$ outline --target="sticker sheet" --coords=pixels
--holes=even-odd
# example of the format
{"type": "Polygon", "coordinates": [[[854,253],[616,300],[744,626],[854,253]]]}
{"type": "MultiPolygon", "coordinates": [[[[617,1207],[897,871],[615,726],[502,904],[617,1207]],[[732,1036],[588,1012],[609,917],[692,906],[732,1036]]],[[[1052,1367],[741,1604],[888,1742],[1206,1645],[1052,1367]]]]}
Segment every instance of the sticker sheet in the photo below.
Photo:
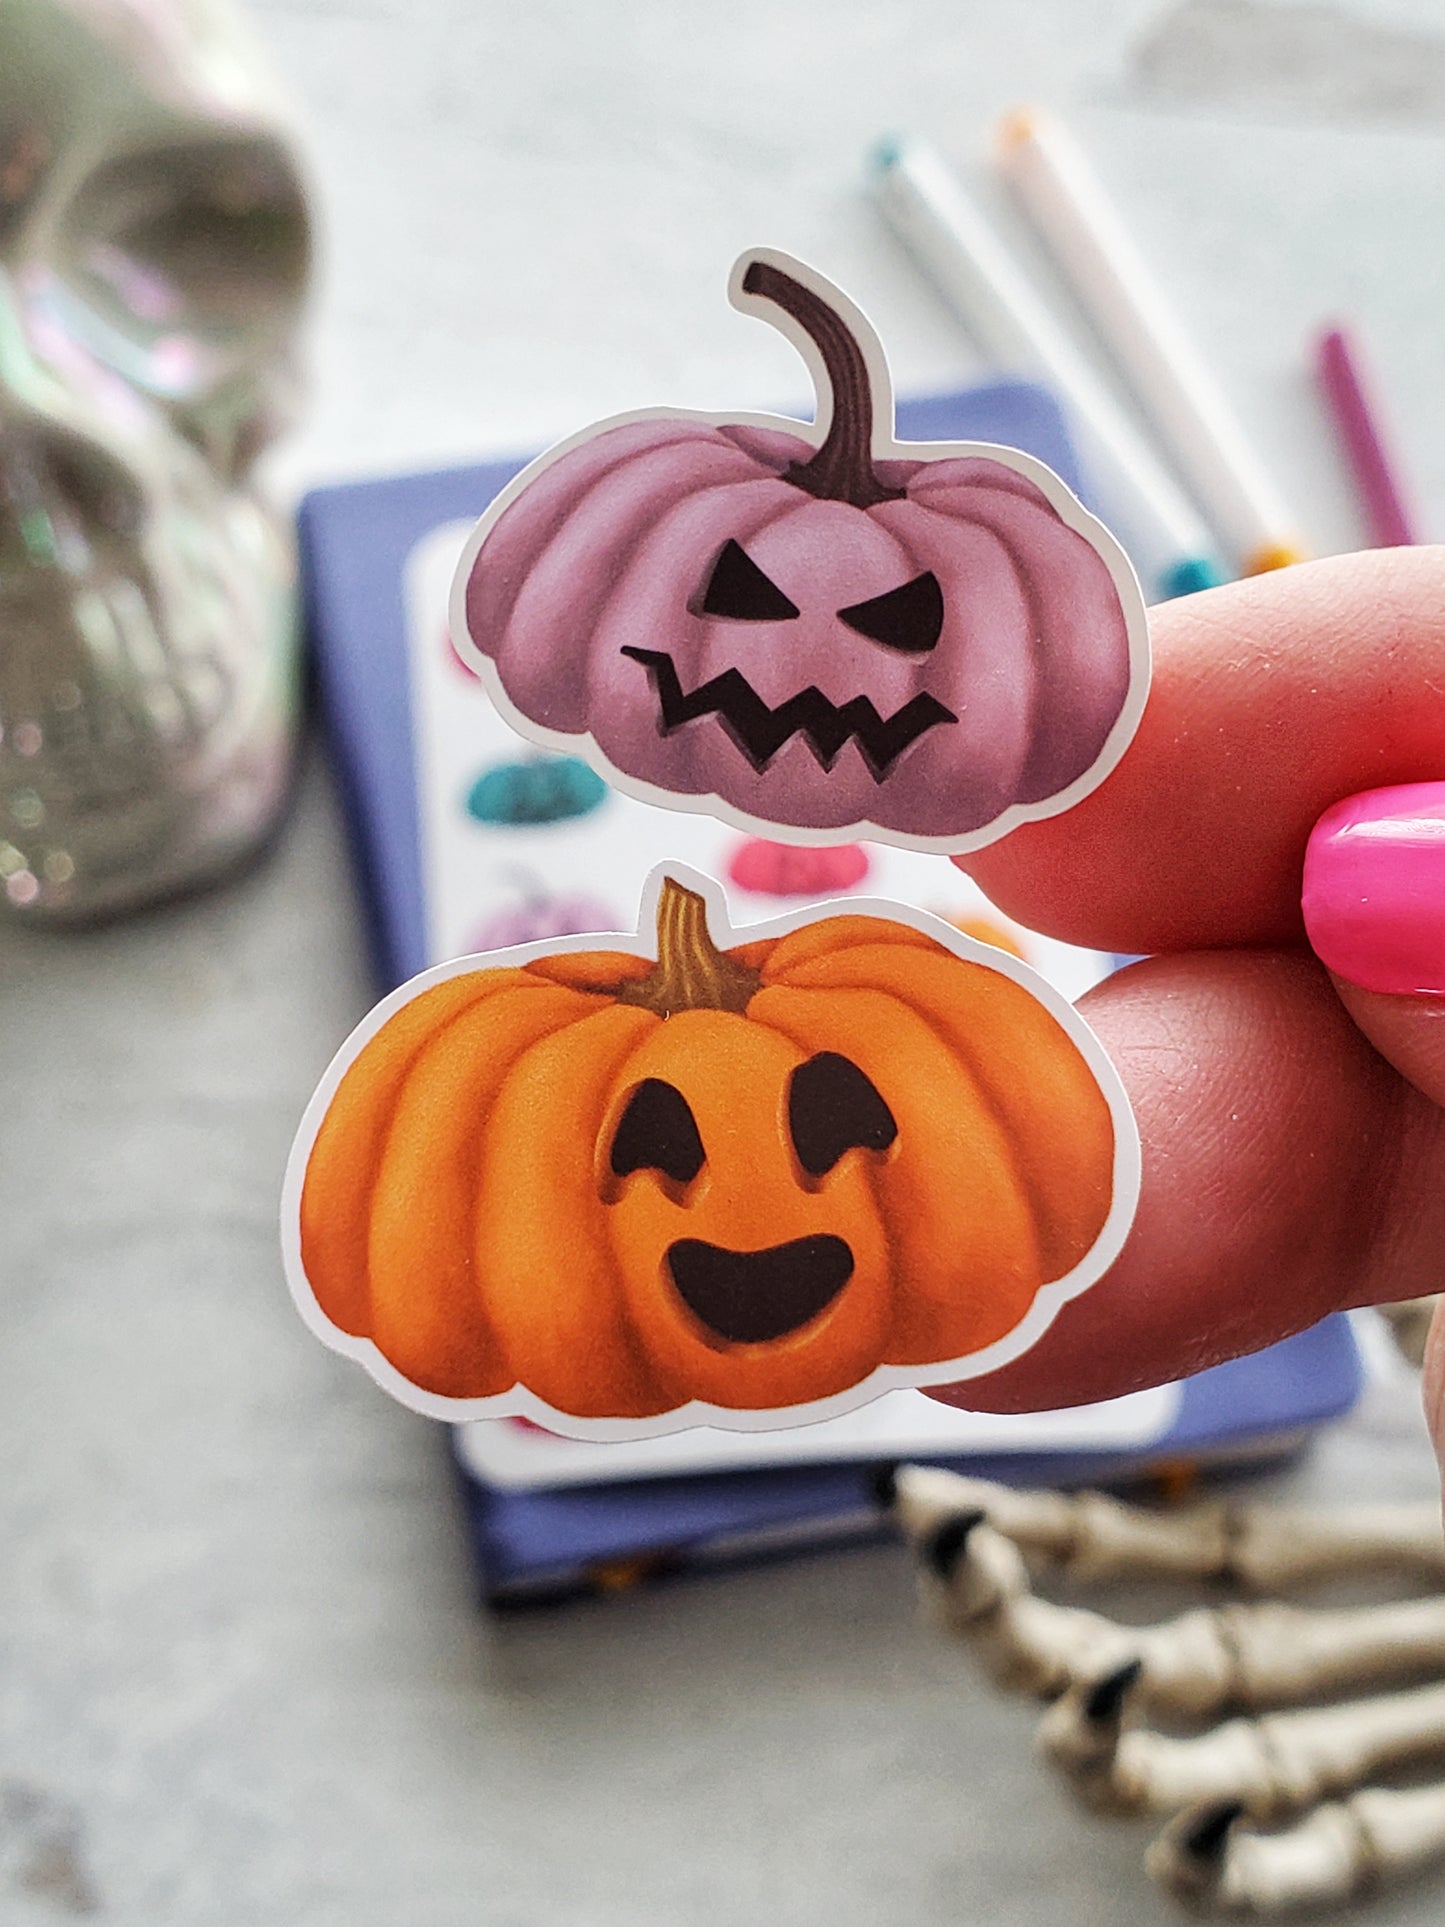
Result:
{"type": "Polygon", "coordinates": [[[1043,1413],[1000,1414],[962,1409],[915,1391],[892,1391],[834,1418],[784,1428],[741,1431],[701,1425],[664,1435],[599,1440],[569,1438],[526,1419],[477,1420],[456,1427],[459,1458],[468,1471],[488,1485],[512,1491],[551,1490],[628,1480],[833,1463],[976,1457],[1139,1453],[1161,1440],[1176,1421],[1183,1398],[1180,1385],[1152,1387],[1096,1404],[1043,1413]]]}

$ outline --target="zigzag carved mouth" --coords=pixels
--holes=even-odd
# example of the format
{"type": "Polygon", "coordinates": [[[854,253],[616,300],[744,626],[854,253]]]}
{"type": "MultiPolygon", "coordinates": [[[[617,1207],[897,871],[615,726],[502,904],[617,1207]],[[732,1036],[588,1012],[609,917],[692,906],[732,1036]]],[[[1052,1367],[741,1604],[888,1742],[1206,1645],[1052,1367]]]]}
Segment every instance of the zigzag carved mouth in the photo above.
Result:
{"type": "Polygon", "coordinates": [[[880,782],[903,751],[935,724],[956,722],[959,718],[929,693],[919,693],[886,720],[866,696],[857,696],[838,706],[813,685],[773,708],[764,701],[736,668],[730,668],[686,694],[669,654],[624,645],[621,654],[642,664],[650,674],[660,703],[662,733],[666,736],[692,720],[715,713],[730,737],[760,773],[792,735],[802,734],[821,766],[828,771],[847,742],[855,740],[874,779],[880,782]]]}

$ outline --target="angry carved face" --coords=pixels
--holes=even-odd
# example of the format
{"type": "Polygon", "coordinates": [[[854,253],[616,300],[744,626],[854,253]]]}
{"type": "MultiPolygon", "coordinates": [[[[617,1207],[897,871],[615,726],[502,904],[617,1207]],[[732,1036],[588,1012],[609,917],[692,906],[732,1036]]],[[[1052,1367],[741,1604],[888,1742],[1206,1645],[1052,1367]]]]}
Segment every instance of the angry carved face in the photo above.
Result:
{"type": "MultiPolygon", "coordinates": [[[[875,781],[881,783],[902,753],[927,730],[959,719],[931,693],[917,692],[890,716],[881,715],[869,695],[855,695],[837,704],[813,684],[771,706],[739,666],[726,668],[693,690],[685,692],[670,654],[625,645],[620,653],[642,664],[652,675],[659,705],[659,732],[664,738],[694,720],[713,714],[760,775],[791,739],[799,736],[825,771],[831,770],[846,744],[854,743],[875,781]]],[[[937,648],[944,621],[943,595],[936,576],[930,569],[897,586],[836,611],[837,620],[849,631],[905,656],[922,656],[937,648]]],[[[802,612],[735,539],[728,538],[711,569],[691,612],[708,621],[757,625],[801,622],[802,612]]],[[[777,653],[809,660],[805,647],[777,653]]]]}

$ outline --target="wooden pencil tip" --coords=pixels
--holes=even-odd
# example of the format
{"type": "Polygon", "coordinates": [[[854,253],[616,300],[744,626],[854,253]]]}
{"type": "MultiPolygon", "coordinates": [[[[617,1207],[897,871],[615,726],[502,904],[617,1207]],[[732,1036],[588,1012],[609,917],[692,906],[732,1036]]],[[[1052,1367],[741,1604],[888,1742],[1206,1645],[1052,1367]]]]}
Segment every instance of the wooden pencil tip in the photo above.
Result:
{"type": "Polygon", "coordinates": [[[1010,110],[1001,117],[996,127],[996,138],[999,148],[1006,152],[1032,139],[1037,131],[1039,118],[1035,109],[1020,107],[1010,110]]]}
{"type": "Polygon", "coordinates": [[[1271,542],[1254,551],[1244,562],[1243,573],[1247,576],[1259,575],[1290,567],[1309,559],[1309,552],[1302,547],[1288,542],[1271,542]]]}

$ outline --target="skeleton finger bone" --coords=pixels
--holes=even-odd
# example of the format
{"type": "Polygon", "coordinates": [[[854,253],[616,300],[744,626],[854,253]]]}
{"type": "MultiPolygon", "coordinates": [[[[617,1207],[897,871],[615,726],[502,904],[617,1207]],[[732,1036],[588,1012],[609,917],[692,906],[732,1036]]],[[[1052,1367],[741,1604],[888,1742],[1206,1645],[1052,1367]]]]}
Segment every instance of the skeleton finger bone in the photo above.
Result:
{"type": "Polygon", "coordinates": [[[935,1467],[903,1467],[893,1477],[894,1507],[904,1530],[915,1543],[952,1515],[976,1511],[1031,1557],[1054,1564],[1081,1581],[1130,1576],[1227,1577],[1262,1592],[1306,1580],[1357,1571],[1403,1570],[1437,1577],[1445,1573],[1445,1539],[1436,1502],[1333,1509],[1307,1509],[1218,1501],[1161,1513],[1128,1505],[1101,1493],[1017,1489],[935,1467]]]}
{"type": "Polygon", "coordinates": [[[1237,1801],[1255,1819],[1270,1820],[1294,1814],[1324,1797],[1347,1791],[1380,1771],[1445,1756],[1445,1684],[1338,1705],[1231,1720],[1199,1736],[1181,1739],[1123,1723],[1127,1702],[1138,1675],[1136,1663],[1089,1687],[1073,1688],[1046,1713],[1038,1734],[1042,1751],[1065,1773],[1080,1796],[1097,1809],[1122,1813],[1173,1812],[1207,1802],[1237,1801]]]}
{"type": "Polygon", "coordinates": [[[1141,1711],[1199,1720],[1231,1707],[1269,1707],[1445,1671],[1445,1596],[1335,1611],[1317,1611],[1273,1602],[1200,1608],[1153,1626],[1126,1626],[1103,1615],[1034,1596],[1020,1550],[976,1513],[962,1513],[938,1526],[920,1548],[945,1622],[964,1635],[997,1683],[1048,1699],[1072,1686],[1090,1686],[1133,1658],[1140,1662],[1132,1703],[1141,1711]]]}
{"type": "Polygon", "coordinates": [[[1336,1689],[1358,1690],[1445,1671],[1445,1596],[1354,1609],[1323,1612],[1272,1602],[1193,1610],[1156,1625],[1130,1628],[1095,1612],[1055,1604],[1032,1593],[1024,1560],[1016,1546],[972,1512],[955,1515],[926,1536],[920,1548],[944,1621],[968,1638],[986,1669],[1000,1685],[1050,1697],[1074,1685],[1093,1685],[1133,1658],[1140,1662],[1131,1702],[1138,1711],[1199,1719],[1230,1707],[1258,1708],[1291,1704],[1336,1689]]]}
{"type": "Polygon", "coordinates": [[[1263,1834],[1237,1825],[1242,1810],[1237,1802],[1185,1812],[1167,1827],[1146,1853],[1146,1869],[1173,1897],[1195,1908],[1213,1908],[1245,1915],[1266,1915],[1342,1901],[1365,1894],[1445,1857],[1445,1784],[1406,1789],[1366,1788],[1342,1801],[1323,1803],[1285,1831],[1263,1834]]]}
{"type": "Polygon", "coordinates": [[[1090,1611],[1057,1605],[1033,1595],[1023,1557],[1014,1543],[990,1527],[979,1512],[956,1514],[928,1534],[920,1548],[928,1591],[944,1624],[965,1636],[985,1668],[1000,1686],[1048,1698],[1060,1693],[1085,1672],[1091,1675],[1132,1655],[1137,1642],[1134,1632],[1090,1611]]]}

